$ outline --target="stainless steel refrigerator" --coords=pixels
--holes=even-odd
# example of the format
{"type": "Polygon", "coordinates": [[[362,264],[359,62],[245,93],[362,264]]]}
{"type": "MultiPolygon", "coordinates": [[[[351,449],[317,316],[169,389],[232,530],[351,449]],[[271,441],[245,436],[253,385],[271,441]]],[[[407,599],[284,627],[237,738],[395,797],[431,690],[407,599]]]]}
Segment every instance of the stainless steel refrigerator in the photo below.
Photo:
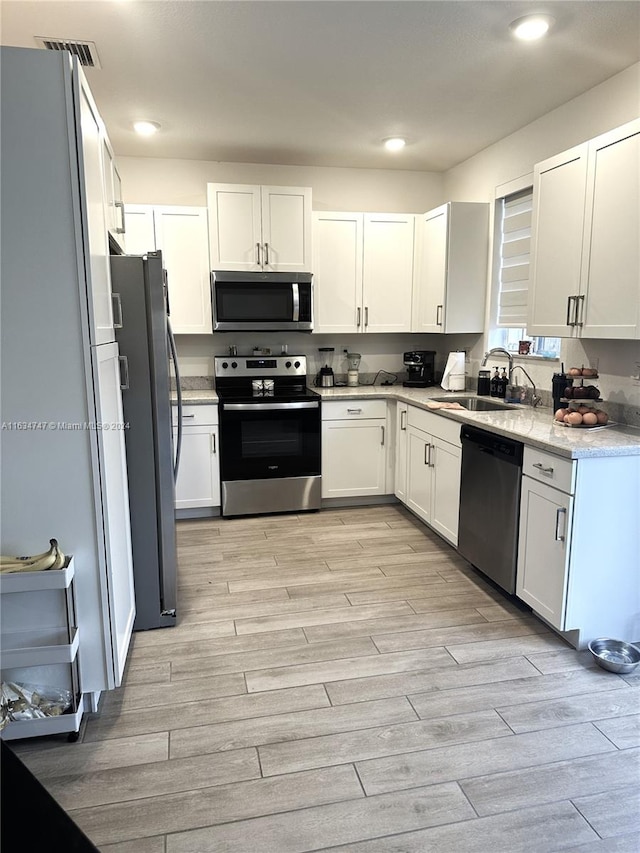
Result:
{"type": "MultiPolygon", "coordinates": [[[[175,625],[177,602],[177,567],[175,521],[175,480],[179,463],[181,432],[179,427],[174,448],[172,429],[172,406],[170,396],[170,359],[174,361],[177,389],[180,383],[174,342],[170,324],[166,282],[160,252],[150,252],[144,256],[115,255],[111,257],[112,288],[115,301],[120,303],[121,315],[116,326],[116,338],[126,369],[122,392],[128,477],[136,612],[134,631],[175,625]]],[[[178,424],[181,423],[180,401],[178,401],[178,424]]]]}

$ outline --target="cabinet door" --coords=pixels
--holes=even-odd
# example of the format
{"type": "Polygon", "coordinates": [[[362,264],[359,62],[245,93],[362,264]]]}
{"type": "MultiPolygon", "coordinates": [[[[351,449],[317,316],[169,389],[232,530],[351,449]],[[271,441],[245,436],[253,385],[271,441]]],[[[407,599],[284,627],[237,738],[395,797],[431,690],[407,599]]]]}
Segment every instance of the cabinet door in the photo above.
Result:
{"type": "Polygon", "coordinates": [[[313,214],[314,333],[354,333],[362,328],[362,262],[363,240],[363,215],[359,213],[347,213],[330,212],[313,214]]]}
{"type": "Polygon", "coordinates": [[[149,205],[126,205],[126,211],[127,229],[125,241],[126,253],[133,255],[141,255],[157,250],[154,223],[154,208],[149,205]]]}
{"type": "Polygon", "coordinates": [[[429,455],[433,453],[432,441],[431,436],[409,426],[407,436],[407,468],[406,505],[421,518],[427,522],[431,522],[432,482],[432,478],[429,455]]]}
{"type": "Polygon", "coordinates": [[[432,503],[431,524],[435,530],[451,543],[457,546],[458,534],[458,523],[460,496],[461,448],[453,445],[434,437],[432,452],[432,503]]]}
{"type": "Polygon", "coordinates": [[[263,257],[262,261],[264,270],[273,271],[290,271],[307,272],[312,271],[312,231],[311,188],[279,187],[262,186],[261,191],[261,202],[263,257]]]}
{"type": "Polygon", "coordinates": [[[260,271],[262,269],[263,255],[261,221],[261,186],[224,184],[208,184],[209,236],[209,242],[212,270],[260,271]]]}
{"type": "Polygon", "coordinates": [[[585,143],[535,166],[534,173],[531,272],[527,330],[530,335],[569,337],[575,334],[576,301],[580,291],[581,262],[586,186],[588,145],[585,143]]]}
{"type": "Polygon", "coordinates": [[[170,317],[174,333],[191,334],[212,334],[210,276],[207,215],[207,208],[189,207],[169,207],[161,206],[154,209],[156,248],[162,251],[164,266],[167,272],[170,317]]]}
{"type": "Polygon", "coordinates": [[[220,489],[218,443],[218,426],[204,425],[193,427],[185,427],[183,431],[180,461],[176,485],[176,509],[220,506],[220,489]]]}
{"type": "Polygon", "coordinates": [[[396,410],[396,432],[394,493],[398,499],[405,503],[407,502],[407,461],[408,439],[407,412],[407,404],[398,402],[396,410]]]}
{"type": "Polygon", "coordinates": [[[100,468],[99,472],[103,525],[101,533],[104,537],[106,556],[104,587],[108,604],[108,623],[106,630],[111,639],[112,660],[109,666],[109,687],[120,686],[126,661],[135,615],[135,607],[125,441],[118,350],[116,343],[92,348],[96,380],[96,414],[98,422],[111,428],[97,429],[100,468]]]}
{"type": "Polygon", "coordinates": [[[586,216],[582,271],[582,292],[585,298],[582,337],[633,339],[640,336],[640,119],[591,141],[589,145],[586,216]]]}
{"type": "Polygon", "coordinates": [[[411,332],[411,311],[413,268],[414,230],[414,216],[397,214],[364,214],[363,302],[363,328],[365,332],[411,332]]]}
{"type": "Polygon", "coordinates": [[[103,132],[102,123],[85,80],[82,75],[79,90],[79,119],[81,138],[80,156],[86,216],[86,231],[88,244],[89,266],[88,273],[90,325],[90,338],[92,345],[114,342],[113,314],[107,228],[107,216],[103,164],[103,132]]]}
{"type": "Polygon", "coordinates": [[[414,284],[412,330],[416,332],[431,332],[440,333],[444,331],[445,292],[447,265],[448,205],[442,206],[417,219],[416,232],[416,272],[414,284]]]}
{"type": "Polygon", "coordinates": [[[370,419],[355,421],[337,420],[322,422],[322,497],[327,498],[386,494],[385,476],[386,470],[386,420],[370,419]]]}
{"type": "Polygon", "coordinates": [[[573,499],[568,495],[523,475],[522,483],[516,587],[516,595],[531,606],[533,610],[559,630],[564,630],[567,594],[573,499]]]}
{"type": "Polygon", "coordinates": [[[122,200],[122,194],[121,179],[117,169],[113,152],[105,133],[102,137],[103,155],[103,164],[105,193],[106,213],[108,232],[120,247],[124,247],[125,224],[124,217],[124,206],[122,200]]]}

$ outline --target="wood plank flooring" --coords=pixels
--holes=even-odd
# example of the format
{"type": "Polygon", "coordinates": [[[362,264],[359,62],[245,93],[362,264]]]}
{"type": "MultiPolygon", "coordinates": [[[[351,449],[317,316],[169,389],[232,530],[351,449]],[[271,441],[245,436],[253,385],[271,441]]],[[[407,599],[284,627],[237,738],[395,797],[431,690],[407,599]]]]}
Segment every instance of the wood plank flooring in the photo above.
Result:
{"type": "Polygon", "coordinates": [[[80,743],[47,737],[11,743],[18,754],[103,853],[427,853],[553,853],[636,853],[640,845],[640,676],[619,676],[593,667],[589,653],[576,652],[535,617],[484,582],[456,552],[402,508],[396,505],[245,519],[213,519],[179,522],[179,619],[176,628],[135,633],[123,687],[104,696],[99,714],[89,717],[80,743]]]}

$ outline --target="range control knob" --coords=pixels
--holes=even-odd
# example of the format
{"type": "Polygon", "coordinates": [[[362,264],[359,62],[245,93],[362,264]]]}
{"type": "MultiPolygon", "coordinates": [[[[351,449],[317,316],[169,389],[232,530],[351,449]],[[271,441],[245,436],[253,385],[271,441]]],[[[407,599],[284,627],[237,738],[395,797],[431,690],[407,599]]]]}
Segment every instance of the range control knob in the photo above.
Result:
{"type": "Polygon", "coordinates": [[[298,361],[297,360],[294,364],[294,366],[296,369],[300,367],[300,362],[298,361]]]}
{"type": "Polygon", "coordinates": [[[234,369],[238,367],[238,365],[236,361],[232,362],[231,367],[234,368],[234,369]]]}
{"type": "Polygon", "coordinates": [[[229,365],[228,364],[226,361],[222,363],[222,367],[223,369],[227,369],[229,365]]]}
{"type": "Polygon", "coordinates": [[[292,365],[293,364],[289,361],[288,360],[285,364],[286,369],[287,368],[290,368],[292,365]]]}

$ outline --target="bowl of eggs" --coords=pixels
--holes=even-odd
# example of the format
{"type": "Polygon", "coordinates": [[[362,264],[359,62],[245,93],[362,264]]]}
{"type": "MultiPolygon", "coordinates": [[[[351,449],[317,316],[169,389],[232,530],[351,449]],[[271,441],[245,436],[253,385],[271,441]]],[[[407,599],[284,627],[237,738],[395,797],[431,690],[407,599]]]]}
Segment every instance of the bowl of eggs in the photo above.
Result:
{"type": "Polygon", "coordinates": [[[609,422],[609,416],[605,411],[590,406],[580,405],[574,408],[561,408],[557,410],[554,415],[554,421],[559,424],[569,427],[573,427],[590,428],[606,426],[609,422]]]}

